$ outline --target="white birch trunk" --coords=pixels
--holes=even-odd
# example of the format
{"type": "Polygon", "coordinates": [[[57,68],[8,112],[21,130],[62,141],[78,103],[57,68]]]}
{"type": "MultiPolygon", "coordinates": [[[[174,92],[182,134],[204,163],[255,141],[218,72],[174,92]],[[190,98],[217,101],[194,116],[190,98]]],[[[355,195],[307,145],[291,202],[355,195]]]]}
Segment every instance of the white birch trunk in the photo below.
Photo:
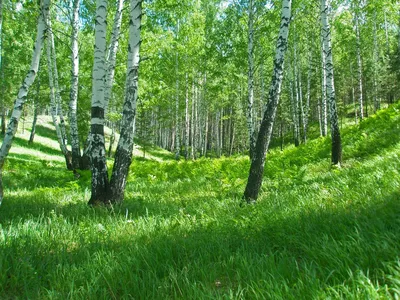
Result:
{"type": "Polygon", "coordinates": [[[253,0],[249,0],[248,17],[248,47],[247,51],[248,57],[248,88],[247,111],[247,123],[249,138],[249,154],[251,160],[254,152],[256,139],[255,135],[254,120],[254,107],[253,109],[254,101],[254,9],[253,0]]]}
{"type": "Polygon", "coordinates": [[[359,113],[360,121],[362,121],[364,117],[363,92],[362,71],[361,50],[360,34],[359,27],[359,19],[357,11],[355,14],[355,21],[356,41],[356,46],[357,64],[358,70],[357,68],[358,82],[358,93],[359,113]]]}
{"type": "Polygon", "coordinates": [[[110,182],[110,193],[108,202],[115,203],[123,201],[126,184],[130,166],[132,161],[132,156],[134,141],[136,114],[136,110],[138,95],[138,78],[139,74],[141,26],[142,10],[142,0],[131,0],[130,3],[129,41],[128,54],[127,73],[124,103],[120,137],[115,156],[115,161],[110,182]]]}
{"type": "Polygon", "coordinates": [[[89,204],[94,205],[107,202],[107,195],[109,183],[107,170],[105,142],[104,135],[104,119],[106,106],[104,94],[105,90],[105,82],[106,68],[105,57],[106,51],[107,11],[107,0],[96,0],[95,34],[94,63],[93,65],[92,84],[91,117],[91,129],[89,137],[91,167],[92,179],[91,197],[89,204]]]}
{"type": "Polygon", "coordinates": [[[327,0],[321,0],[321,19],[323,35],[324,53],[325,60],[326,64],[324,67],[326,71],[327,85],[327,99],[329,104],[329,108],[331,127],[332,149],[332,155],[331,160],[333,165],[340,165],[342,158],[342,150],[340,132],[337,112],[335,95],[334,78],[334,70],[332,54],[331,39],[331,34],[330,25],[328,19],[329,4],[327,4],[327,0]]]}
{"type": "Polygon", "coordinates": [[[295,146],[299,146],[301,137],[300,131],[301,121],[301,102],[300,104],[301,98],[299,93],[300,91],[298,76],[298,70],[297,63],[298,65],[297,54],[297,50],[296,41],[294,41],[294,50],[293,48],[294,54],[293,68],[294,70],[294,79],[293,77],[294,84],[295,100],[293,109],[295,112],[294,117],[295,115],[295,119],[293,121],[295,125],[295,146]]]}
{"type": "MultiPolygon", "coordinates": [[[[308,124],[310,111],[310,107],[311,87],[312,71],[312,67],[313,53],[311,45],[309,48],[308,74],[307,79],[307,87],[306,102],[305,107],[304,118],[303,123],[304,121],[304,130],[303,135],[305,144],[307,142],[308,124]]],[[[312,36],[311,39],[312,41],[312,36]]]]}
{"type": "Polygon", "coordinates": [[[322,136],[326,136],[327,134],[328,127],[327,110],[327,101],[326,84],[327,86],[326,70],[325,66],[326,64],[325,49],[323,31],[321,33],[321,60],[322,68],[321,66],[322,74],[322,85],[321,83],[322,89],[321,97],[322,123],[322,136]]]}
{"type": "Polygon", "coordinates": [[[194,119],[195,111],[195,101],[196,103],[195,94],[195,76],[193,71],[192,95],[191,116],[191,157],[194,161],[195,157],[195,137],[194,139],[195,131],[195,117],[194,119]]]}
{"type": "Polygon", "coordinates": [[[377,34],[377,27],[376,20],[377,16],[376,15],[376,10],[374,13],[374,25],[373,29],[374,39],[373,62],[373,76],[374,76],[373,80],[374,96],[373,94],[374,100],[374,110],[375,112],[380,109],[380,103],[378,99],[378,78],[379,58],[379,50],[377,34]]]}
{"type": "Polygon", "coordinates": [[[188,75],[186,72],[186,85],[185,90],[186,88],[185,99],[185,159],[187,160],[189,157],[189,141],[190,127],[189,108],[189,94],[188,79],[188,75]]]}
{"type": "Polygon", "coordinates": [[[262,182],[264,170],[266,155],[271,139],[275,117],[279,101],[282,83],[284,66],[284,60],[288,42],[289,28],[291,17],[291,10],[292,0],[283,0],[282,6],[281,23],[277,42],[272,79],[269,91],[268,101],[261,124],[256,143],[256,149],[252,160],[247,183],[244,195],[245,200],[250,203],[257,199],[262,182]]]}
{"type": "Polygon", "coordinates": [[[28,91],[35,79],[37,75],[43,44],[46,34],[49,12],[50,0],[40,0],[40,9],[37,28],[37,34],[33,51],[32,58],[29,70],[19,90],[15,101],[13,110],[3,142],[0,149],[0,206],[3,199],[2,174],[5,161],[11,147],[13,139],[17,130],[19,121],[22,113],[22,110],[27,98],[28,91]]]}
{"type": "Polygon", "coordinates": [[[56,53],[53,33],[51,20],[49,20],[48,25],[48,35],[49,47],[47,51],[49,52],[48,56],[49,56],[51,66],[51,70],[48,72],[52,72],[53,78],[54,93],[55,99],[55,104],[56,110],[54,111],[55,117],[59,116],[60,120],[59,125],[61,136],[61,140],[65,148],[67,144],[67,138],[65,125],[65,121],[63,113],[62,105],[62,101],[60,93],[59,82],[58,70],[57,66],[56,53]]]}
{"type": "Polygon", "coordinates": [[[297,95],[295,98],[295,89],[293,86],[293,81],[291,78],[289,84],[290,95],[291,105],[291,109],[293,125],[294,143],[296,147],[299,146],[299,140],[300,140],[299,136],[298,111],[296,103],[297,101],[297,95]]]}
{"type": "MultiPolygon", "coordinates": [[[[61,127],[58,121],[57,114],[57,108],[56,91],[54,73],[53,75],[54,69],[54,62],[52,58],[52,50],[51,33],[48,33],[49,38],[47,41],[47,49],[46,53],[48,69],[49,84],[50,92],[50,110],[53,123],[56,130],[57,139],[59,144],[60,149],[66,160],[66,164],[68,169],[72,169],[71,161],[71,157],[69,152],[65,144],[61,127]]],[[[51,31],[51,27],[49,24],[49,32],[51,31]]],[[[50,25],[50,20],[49,23],[50,25]]]]}
{"type": "Polygon", "coordinates": [[[175,63],[176,70],[175,68],[176,74],[176,89],[175,94],[176,92],[175,105],[175,136],[176,134],[175,141],[175,159],[178,160],[180,159],[180,127],[179,106],[179,58],[177,53],[176,55],[176,65],[175,63]]]}
{"type": "Polygon", "coordinates": [[[78,45],[79,23],[79,0],[74,0],[73,2],[71,24],[72,29],[71,40],[71,86],[70,90],[69,113],[70,135],[71,144],[72,160],[72,164],[74,169],[81,167],[80,159],[81,155],[77,117],[78,90],[79,78],[79,49],[78,45]]]}
{"type": "Polygon", "coordinates": [[[114,78],[116,62],[116,55],[118,50],[120,34],[120,30],[122,21],[122,16],[123,6],[124,0],[117,0],[117,6],[113,26],[111,34],[111,41],[108,49],[106,61],[106,72],[105,83],[104,98],[106,109],[111,98],[112,93],[112,89],[114,78]]]}

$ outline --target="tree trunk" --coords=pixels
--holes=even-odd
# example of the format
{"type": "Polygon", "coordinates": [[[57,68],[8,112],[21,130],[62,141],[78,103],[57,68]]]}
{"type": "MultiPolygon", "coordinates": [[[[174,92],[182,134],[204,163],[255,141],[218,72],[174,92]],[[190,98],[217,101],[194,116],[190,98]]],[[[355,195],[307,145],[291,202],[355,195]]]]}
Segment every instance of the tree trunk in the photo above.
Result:
{"type": "Polygon", "coordinates": [[[254,121],[254,115],[253,117],[254,109],[253,107],[254,103],[254,9],[253,0],[249,0],[248,17],[248,47],[247,51],[248,57],[248,84],[247,123],[249,138],[249,152],[250,160],[253,156],[255,147],[256,138],[255,134],[254,121]]]}
{"type": "Polygon", "coordinates": [[[47,24],[49,13],[50,0],[41,0],[40,5],[40,10],[38,19],[37,32],[30,68],[20,88],[16,99],[14,103],[14,107],[3,142],[0,149],[0,206],[3,199],[2,174],[5,161],[11,147],[13,139],[17,130],[22,111],[27,98],[28,91],[35,79],[38,71],[41,53],[42,52],[43,42],[46,36],[47,24]]]}
{"type": "Polygon", "coordinates": [[[176,66],[175,64],[176,70],[175,68],[176,74],[176,89],[175,94],[176,92],[175,107],[175,136],[176,134],[175,141],[175,159],[178,160],[180,159],[180,127],[179,106],[179,58],[177,53],[176,55],[176,66]]]}
{"type": "Polygon", "coordinates": [[[334,78],[334,70],[332,54],[331,39],[331,32],[327,14],[328,14],[329,6],[327,3],[327,0],[321,0],[321,20],[323,32],[324,54],[326,64],[323,69],[326,69],[327,81],[327,97],[329,104],[330,117],[331,127],[332,149],[332,153],[331,160],[333,165],[340,165],[342,158],[342,149],[340,131],[338,121],[338,116],[337,112],[335,95],[334,78]]]}
{"type": "Polygon", "coordinates": [[[59,145],[61,151],[65,158],[66,162],[66,166],[68,170],[72,170],[72,157],[66,146],[63,134],[59,123],[57,117],[57,108],[56,91],[57,87],[55,87],[54,69],[54,61],[52,58],[52,53],[51,30],[50,20],[49,23],[49,32],[48,34],[49,38],[47,41],[47,55],[48,75],[49,79],[50,97],[51,114],[53,123],[56,131],[57,138],[59,145]]]}
{"type": "Polygon", "coordinates": [[[296,104],[298,97],[296,96],[297,97],[294,96],[295,90],[293,87],[293,82],[291,78],[289,84],[290,86],[289,91],[290,89],[291,108],[293,125],[294,143],[296,147],[298,147],[300,143],[299,123],[298,112],[298,107],[296,104]]]}
{"type": "Polygon", "coordinates": [[[128,54],[127,77],[126,82],[125,97],[120,136],[115,156],[115,160],[110,183],[110,188],[109,203],[119,203],[123,201],[126,184],[130,166],[132,161],[136,115],[136,109],[138,94],[138,80],[140,56],[139,57],[141,28],[142,6],[142,0],[131,0],[130,3],[129,41],[128,54]]]}
{"type": "Polygon", "coordinates": [[[33,103],[34,107],[34,112],[32,125],[30,137],[28,143],[31,144],[32,144],[34,140],[36,127],[38,111],[39,96],[40,88],[40,78],[38,77],[37,83],[36,98],[33,103]]]}
{"type": "Polygon", "coordinates": [[[321,57],[322,69],[321,67],[322,73],[322,86],[321,101],[322,123],[322,136],[326,137],[328,129],[327,110],[327,91],[326,93],[327,85],[327,78],[325,65],[326,65],[325,49],[324,40],[324,34],[322,30],[321,35],[321,57]]]}
{"type": "MultiPolygon", "coordinates": [[[[312,69],[312,65],[313,53],[311,45],[309,48],[309,59],[308,66],[307,87],[306,102],[305,106],[304,117],[303,122],[304,130],[303,134],[304,142],[305,144],[307,141],[308,124],[310,111],[310,107],[311,87],[312,69]]],[[[313,40],[312,36],[310,40],[313,40]]]]}
{"type": "Polygon", "coordinates": [[[107,52],[106,67],[105,87],[104,94],[104,99],[106,106],[106,110],[108,105],[111,98],[112,93],[112,89],[114,78],[116,62],[116,55],[118,50],[120,34],[120,30],[122,21],[122,16],[123,6],[124,0],[117,0],[117,6],[114,18],[113,26],[111,34],[111,41],[107,52]]]}
{"type": "Polygon", "coordinates": [[[113,145],[115,141],[115,126],[114,122],[112,122],[111,127],[112,130],[110,138],[110,142],[108,152],[108,156],[110,159],[112,155],[112,151],[113,145]]]}
{"type": "Polygon", "coordinates": [[[248,179],[244,195],[244,199],[249,203],[257,200],[262,181],[264,170],[266,155],[272,135],[273,126],[279,101],[283,76],[284,63],[284,59],[287,48],[288,41],[289,27],[291,16],[291,0],[283,0],[281,22],[278,39],[277,42],[273,73],[271,84],[269,91],[268,101],[261,124],[256,143],[255,154],[251,161],[251,165],[248,179]]]}
{"type": "Polygon", "coordinates": [[[107,0],[96,0],[95,34],[94,63],[93,65],[92,82],[91,120],[91,128],[89,138],[91,167],[92,177],[90,205],[94,205],[108,202],[107,197],[109,187],[109,183],[107,170],[104,131],[104,121],[106,104],[104,95],[105,87],[106,63],[105,63],[107,20],[107,0]]]}
{"type": "MultiPolygon", "coordinates": [[[[61,95],[60,94],[58,70],[57,65],[55,45],[54,41],[54,37],[52,27],[51,20],[49,20],[48,25],[48,43],[50,44],[50,48],[48,48],[51,64],[52,69],[51,70],[53,77],[54,93],[56,110],[55,112],[56,118],[58,114],[60,120],[59,124],[62,142],[66,148],[67,143],[67,139],[65,123],[63,112],[61,95]]],[[[67,161],[67,167],[69,164],[67,161]]]]}
{"type": "Polygon", "coordinates": [[[78,128],[77,117],[78,88],[79,80],[79,49],[78,45],[79,23],[79,0],[73,0],[73,8],[71,26],[72,27],[71,44],[72,51],[71,52],[71,87],[70,91],[69,114],[70,134],[72,157],[72,165],[74,169],[81,168],[81,153],[78,128]]]}
{"type": "Polygon", "coordinates": [[[185,159],[188,160],[189,156],[189,140],[190,128],[189,109],[189,95],[188,78],[188,74],[186,74],[186,85],[185,90],[186,88],[185,99],[185,159]]]}
{"type": "Polygon", "coordinates": [[[191,157],[194,161],[195,157],[195,117],[194,119],[195,111],[195,101],[196,103],[195,94],[195,76],[193,71],[192,95],[192,99],[191,114],[191,157]]]}
{"type": "Polygon", "coordinates": [[[374,96],[373,94],[374,100],[374,110],[375,112],[380,109],[380,102],[378,98],[378,78],[379,58],[379,53],[377,33],[377,27],[376,20],[377,16],[376,15],[376,10],[374,13],[374,26],[373,30],[374,38],[373,62],[373,80],[374,96]]]}
{"type": "Polygon", "coordinates": [[[358,67],[357,71],[358,79],[358,87],[359,85],[358,93],[359,113],[360,121],[362,121],[364,117],[364,112],[363,93],[362,72],[361,50],[360,34],[359,27],[359,21],[358,12],[356,12],[355,17],[356,42],[357,67],[358,67]]]}

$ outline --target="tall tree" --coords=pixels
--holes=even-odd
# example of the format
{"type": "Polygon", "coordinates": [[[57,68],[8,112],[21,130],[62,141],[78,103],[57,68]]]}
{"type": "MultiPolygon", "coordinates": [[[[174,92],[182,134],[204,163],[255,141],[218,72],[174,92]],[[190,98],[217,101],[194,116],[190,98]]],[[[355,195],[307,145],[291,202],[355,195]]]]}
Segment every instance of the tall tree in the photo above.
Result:
{"type": "Polygon", "coordinates": [[[78,126],[77,117],[78,93],[79,81],[79,47],[78,43],[79,27],[79,13],[80,9],[79,0],[73,0],[72,9],[71,26],[72,30],[71,39],[71,86],[70,90],[69,113],[70,135],[71,144],[72,160],[72,165],[74,169],[81,168],[81,151],[80,146],[78,126]]]}
{"type": "Polygon", "coordinates": [[[40,0],[40,8],[37,27],[37,32],[30,68],[19,90],[14,106],[4,139],[0,149],[0,205],[3,199],[2,173],[5,161],[11,147],[13,139],[17,130],[19,121],[21,116],[24,105],[27,99],[27,95],[30,87],[34,81],[38,72],[40,59],[44,41],[46,35],[48,18],[49,14],[50,0],[40,0]]]}
{"type": "Polygon", "coordinates": [[[114,165],[110,182],[110,192],[108,202],[115,203],[121,202],[123,200],[130,164],[131,166],[134,140],[137,101],[138,95],[138,78],[139,74],[140,50],[141,23],[142,13],[142,0],[131,0],[130,3],[129,41],[128,52],[127,75],[125,91],[125,99],[123,109],[123,114],[121,124],[121,132],[116,152],[114,165]]]}
{"type": "Polygon", "coordinates": [[[95,32],[94,62],[93,66],[92,81],[91,127],[89,137],[89,141],[91,152],[90,157],[91,161],[92,183],[90,204],[94,204],[98,202],[107,202],[107,194],[109,182],[108,177],[106,159],[105,139],[104,134],[105,111],[106,107],[105,98],[105,88],[106,64],[105,57],[106,51],[107,13],[107,0],[96,0],[96,7],[95,32]]]}
{"type": "Polygon", "coordinates": [[[255,8],[254,4],[254,0],[249,0],[248,7],[248,46],[247,50],[248,58],[248,83],[247,118],[247,123],[248,131],[249,135],[250,159],[252,158],[254,153],[256,140],[253,103],[254,105],[254,12],[255,8]]]}
{"type": "Polygon", "coordinates": [[[334,82],[334,68],[332,55],[331,36],[331,32],[330,25],[328,19],[329,4],[328,4],[327,0],[321,0],[321,20],[322,26],[323,48],[323,54],[325,62],[324,68],[326,73],[326,86],[327,98],[329,106],[330,119],[331,127],[332,149],[332,153],[331,158],[332,164],[339,165],[342,159],[342,149],[340,131],[338,119],[334,82]]]}
{"type": "Polygon", "coordinates": [[[280,96],[284,67],[284,60],[288,42],[289,28],[291,17],[291,12],[292,0],[283,0],[282,6],[281,23],[277,42],[272,79],[269,91],[268,100],[259,131],[256,143],[255,153],[251,161],[251,165],[248,179],[244,194],[244,199],[249,203],[257,200],[262,181],[264,170],[266,155],[270,142],[275,118],[280,96]]]}
{"type": "Polygon", "coordinates": [[[355,15],[354,18],[356,37],[356,46],[357,64],[358,86],[358,93],[359,113],[360,121],[362,121],[364,117],[364,111],[363,90],[363,79],[362,81],[363,74],[362,69],[361,48],[360,30],[359,17],[359,8],[357,4],[355,15]]]}

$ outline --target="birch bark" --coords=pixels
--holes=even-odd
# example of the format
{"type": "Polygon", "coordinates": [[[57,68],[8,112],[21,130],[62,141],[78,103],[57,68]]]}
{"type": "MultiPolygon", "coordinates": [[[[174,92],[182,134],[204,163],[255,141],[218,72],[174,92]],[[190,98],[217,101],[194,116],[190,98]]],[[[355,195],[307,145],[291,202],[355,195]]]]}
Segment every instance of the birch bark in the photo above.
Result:
{"type": "Polygon", "coordinates": [[[333,165],[340,165],[342,158],[342,149],[340,131],[339,127],[335,96],[334,77],[334,70],[332,54],[331,39],[331,34],[330,25],[328,19],[329,3],[328,5],[327,0],[321,0],[321,19],[323,35],[324,52],[323,53],[325,58],[326,64],[323,69],[326,69],[327,83],[327,98],[329,105],[329,109],[331,125],[332,150],[331,161],[333,165]]]}
{"type": "Polygon", "coordinates": [[[124,0],[117,0],[117,7],[116,12],[114,18],[113,26],[111,36],[111,41],[108,49],[106,61],[107,66],[106,67],[105,87],[104,94],[104,98],[106,109],[108,105],[112,94],[112,87],[114,79],[115,70],[116,62],[116,55],[118,50],[120,34],[120,30],[122,21],[122,16],[123,6],[124,0]]]}
{"type": "Polygon", "coordinates": [[[248,17],[248,47],[247,51],[248,57],[248,83],[247,116],[247,123],[249,138],[249,146],[250,150],[249,153],[250,159],[253,157],[255,146],[256,141],[254,123],[254,110],[253,106],[254,102],[254,6],[253,0],[249,0],[248,17]]]}
{"type": "Polygon", "coordinates": [[[257,200],[262,181],[264,170],[266,155],[271,138],[274,122],[279,101],[283,76],[284,60],[288,42],[289,27],[291,18],[291,10],[292,0],[283,0],[282,8],[281,23],[277,42],[272,79],[269,91],[268,102],[263,117],[258,135],[254,156],[251,161],[251,166],[247,183],[243,198],[249,203],[253,202],[257,200]]]}
{"type": "Polygon", "coordinates": [[[74,169],[81,168],[81,151],[80,147],[78,126],[77,119],[78,90],[79,80],[79,48],[78,44],[79,24],[79,0],[74,0],[73,5],[71,23],[72,32],[71,37],[71,86],[70,90],[69,113],[70,135],[71,144],[72,160],[72,164],[74,169]]]}
{"type": "Polygon", "coordinates": [[[54,62],[52,58],[52,47],[51,32],[50,34],[51,29],[50,20],[49,23],[49,32],[48,34],[49,38],[47,41],[47,48],[46,55],[47,61],[49,82],[50,94],[50,110],[53,123],[56,130],[57,139],[59,144],[60,149],[66,160],[66,165],[68,169],[72,169],[72,161],[71,155],[66,147],[63,135],[60,124],[57,118],[57,107],[58,105],[56,97],[56,91],[54,74],[53,73],[55,69],[54,66],[54,62]]]}
{"type": "Polygon", "coordinates": [[[91,119],[91,129],[89,137],[89,143],[91,151],[90,155],[92,176],[90,205],[94,205],[98,203],[107,203],[107,193],[109,186],[106,159],[106,154],[104,134],[104,121],[106,105],[104,96],[105,86],[106,67],[105,58],[106,49],[107,11],[107,0],[96,0],[95,34],[94,63],[93,65],[92,84],[91,119]]]}
{"type": "Polygon", "coordinates": [[[17,97],[15,101],[13,110],[0,151],[0,206],[3,199],[2,174],[5,161],[11,147],[13,139],[17,130],[22,111],[27,98],[28,91],[35,79],[38,71],[41,53],[47,29],[47,24],[49,13],[50,0],[40,0],[40,9],[37,28],[37,34],[33,51],[32,58],[29,70],[19,90],[17,97]]]}
{"type": "MultiPolygon", "coordinates": [[[[179,58],[177,53],[176,55],[176,65],[175,63],[176,71],[176,89],[175,94],[176,92],[175,105],[175,136],[176,134],[175,141],[175,159],[178,160],[180,159],[180,127],[179,106],[179,58]]],[[[178,24],[178,29],[179,27],[179,22],[178,24]]]]}
{"type": "Polygon", "coordinates": [[[321,87],[322,85],[321,102],[322,124],[322,136],[326,136],[327,135],[328,127],[327,110],[328,112],[327,105],[327,95],[326,90],[327,80],[325,64],[326,65],[325,49],[323,31],[321,31],[321,62],[322,66],[321,71],[322,69],[322,80],[321,87]]]}
{"type": "Polygon", "coordinates": [[[188,78],[188,74],[186,74],[186,85],[185,90],[186,88],[185,97],[185,159],[188,160],[189,156],[189,136],[190,128],[189,109],[189,95],[188,78]]]}
{"type": "Polygon", "coordinates": [[[140,58],[139,54],[140,48],[141,23],[142,13],[142,0],[131,0],[130,3],[129,41],[126,86],[120,137],[116,152],[114,165],[110,183],[110,191],[109,202],[114,203],[118,203],[123,201],[126,184],[129,168],[131,164],[133,148],[136,116],[136,109],[138,94],[138,86],[139,66],[140,58]]]}
{"type": "Polygon", "coordinates": [[[359,19],[358,12],[356,12],[355,15],[355,21],[356,41],[356,46],[357,64],[358,70],[357,68],[358,82],[358,87],[359,85],[358,93],[359,113],[360,121],[362,121],[364,117],[363,92],[362,71],[361,50],[360,34],[359,25],[359,19]]]}
{"type": "MultiPolygon", "coordinates": [[[[312,68],[313,52],[311,46],[309,48],[308,75],[307,76],[307,86],[306,101],[304,113],[304,121],[303,119],[304,130],[303,134],[304,142],[305,144],[307,142],[308,122],[309,121],[310,107],[311,87],[312,72],[312,68]]],[[[310,40],[313,40],[312,36],[310,40]]]]}

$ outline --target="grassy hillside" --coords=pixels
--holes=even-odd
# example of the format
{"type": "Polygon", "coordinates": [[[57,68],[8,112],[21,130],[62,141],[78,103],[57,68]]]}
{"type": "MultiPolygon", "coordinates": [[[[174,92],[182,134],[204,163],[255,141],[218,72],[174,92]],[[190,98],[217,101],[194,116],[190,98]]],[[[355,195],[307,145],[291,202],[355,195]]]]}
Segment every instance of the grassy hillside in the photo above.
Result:
{"type": "Polygon", "coordinates": [[[27,147],[25,134],[19,136],[8,160],[4,176],[5,199],[0,209],[0,298],[63,299],[119,299],[124,298],[147,299],[322,299],[330,298],[369,299],[388,299],[400,297],[400,105],[397,104],[364,121],[360,126],[343,127],[344,161],[342,168],[330,168],[330,139],[319,138],[297,148],[289,147],[282,152],[274,150],[269,153],[261,198],[256,205],[240,205],[250,163],[246,157],[224,158],[215,160],[203,159],[193,162],[167,160],[168,154],[153,149],[151,160],[135,159],[132,166],[124,204],[113,209],[89,208],[86,204],[90,196],[90,174],[86,171],[78,181],[65,169],[56,144],[49,139],[54,134],[48,126],[38,131],[37,144],[27,147]]]}

